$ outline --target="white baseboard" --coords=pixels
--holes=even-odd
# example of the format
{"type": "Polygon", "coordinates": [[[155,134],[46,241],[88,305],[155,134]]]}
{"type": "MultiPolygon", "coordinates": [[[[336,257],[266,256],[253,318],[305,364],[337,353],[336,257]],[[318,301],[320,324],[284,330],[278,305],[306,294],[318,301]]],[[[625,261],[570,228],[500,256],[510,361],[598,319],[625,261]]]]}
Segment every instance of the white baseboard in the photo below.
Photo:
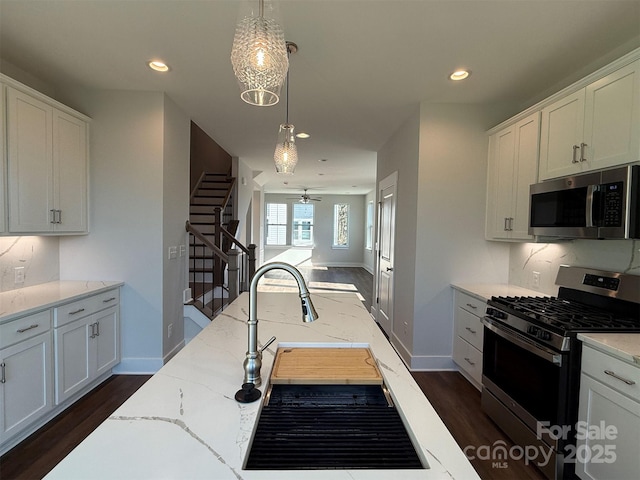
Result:
{"type": "Polygon", "coordinates": [[[175,356],[185,345],[185,341],[183,339],[179,344],[174,347],[169,353],[164,356],[163,360],[163,364],[165,364],[175,356]]]}
{"type": "Polygon", "coordinates": [[[126,357],[121,359],[121,362],[113,368],[113,374],[129,374],[154,375],[163,365],[163,359],[159,357],[158,358],[148,357],[142,358],[126,357]]]}
{"type": "Polygon", "coordinates": [[[404,345],[397,336],[392,335],[390,339],[391,344],[410,371],[441,371],[458,370],[458,369],[451,356],[440,356],[418,355],[413,355],[404,345]]]}

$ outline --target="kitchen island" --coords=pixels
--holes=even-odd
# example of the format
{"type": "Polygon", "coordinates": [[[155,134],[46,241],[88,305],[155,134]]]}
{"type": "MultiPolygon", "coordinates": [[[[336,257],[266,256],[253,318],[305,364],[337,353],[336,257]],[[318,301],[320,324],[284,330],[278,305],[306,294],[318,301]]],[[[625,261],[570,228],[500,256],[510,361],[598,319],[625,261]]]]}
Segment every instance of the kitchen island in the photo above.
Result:
{"type": "Polygon", "coordinates": [[[242,470],[262,402],[241,404],[234,400],[235,392],[240,388],[243,376],[242,364],[247,348],[248,293],[244,293],[228,307],[50,473],[48,479],[148,478],[211,479],[320,479],[475,479],[479,477],[414,380],[402,361],[355,294],[313,294],[312,298],[320,318],[312,323],[302,324],[299,297],[292,293],[258,293],[258,338],[262,345],[274,334],[278,339],[263,353],[262,392],[267,386],[277,346],[369,346],[399,411],[408,425],[419,455],[427,468],[419,470],[278,470],[242,470]]]}

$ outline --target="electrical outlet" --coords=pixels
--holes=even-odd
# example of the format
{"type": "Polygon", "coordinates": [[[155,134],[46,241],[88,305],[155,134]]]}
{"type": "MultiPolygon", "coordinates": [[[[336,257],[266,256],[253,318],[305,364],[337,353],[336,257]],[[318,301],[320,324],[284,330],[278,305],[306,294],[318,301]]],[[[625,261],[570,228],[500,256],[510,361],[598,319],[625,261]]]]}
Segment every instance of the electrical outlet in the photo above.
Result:
{"type": "Polygon", "coordinates": [[[167,332],[167,337],[170,338],[172,337],[173,323],[172,323],[168,325],[167,332]]]}
{"type": "Polygon", "coordinates": [[[173,259],[177,258],[177,247],[175,246],[171,246],[168,250],[168,259],[173,259]]]}
{"type": "Polygon", "coordinates": [[[179,255],[180,257],[184,257],[186,254],[186,245],[180,245],[179,248],[179,255]]]}
{"type": "Polygon", "coordinates": [[[533,271],[532,274],[532,287],[535,288],[539,288],[540,286],[540,272],[533,271]]]}
{"type": "Polygon", "coordinates": [[[25,279],[25,268],[23,267],[15,267],[14,270],[14,282],[15,284],[19,284],[24,283],[25,279]]]}

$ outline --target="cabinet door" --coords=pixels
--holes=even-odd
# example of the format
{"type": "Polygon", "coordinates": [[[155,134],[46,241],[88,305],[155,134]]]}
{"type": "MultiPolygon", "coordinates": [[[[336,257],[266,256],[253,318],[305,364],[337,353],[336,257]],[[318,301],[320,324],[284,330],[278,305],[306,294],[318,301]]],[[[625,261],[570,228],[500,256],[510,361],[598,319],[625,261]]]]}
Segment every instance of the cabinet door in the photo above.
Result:
{"type": "Polygon", "coordinates": [[[583,374],[581,378],[579,410],[579,423],[585,433],[592,431],[591,435],[580,435],[577,441],[576,456],[576,473],[582,480],[628,479],[637,478],[640,471],[640,456],[637,449],[640,444],[640,403],[583,374]]]}
{"type": "Polygon", "coordinates": [[[111,308],[107,310],[99,313],[94,316],[96,326],[94,327],[96,336],[94,340],[96,353],[95,378],[108,371],[119,362],[120,358],[119,331],[119,317],[117,308],[111,308]]]}
{"type": "Polygon", "coordinates": [[[51,210],[53,209],[52,130],[53,108],[48,105],[12,88],[7,87],[8,171],[9,215],[9,230],[16,233],[37,232],[51,231],[51,210]]]}
{"type": "Polygon", "coordinates": [[[539,176],[540,180],[565,176],[580,172],[582,168],[580,160],[580,145],[583,140],[583,134],[585,103],[585,91],[583,89],[573,94],[569,95],[546,107],[542,110],[541,131],[539,176]]]}
{"type": "Polygon", "coordinates": [[[3,371],[4,382],[0,383],[0,443],[20,432],[25,427],[52,409],[53,403],[51,337],[51,332],[49,331],[0,351],[0,363],[4,364],[3,371]]]}
{"type": "Polygon", "coordinates": [[[540,113],[536,112],[516,124],[515,129],[516,138],[514,167],[513,192],[512,220],[510,224],[512,239],[529,240],[533,238],[528,232],[530,209],[530,185],[537,182],[539,151],[540,117],[540,113]]]}
{"type": "Polygon", "coordinates": [[[640,60],[618,70],[586,87],[585,128],[585,157],[590,169],[598,169],[633,162],[640,160],[640,60]]]}
{"type": "Polygon", "coordinates": [[[486,228],[487,238],[500,239],[509,238],[508,220],[511,216],[513,183],[513,168],[515,141],[515,128],[512,126],[491,136],[490,141],[490,147],[488,173],[488,187],[487,224],[486,228]]]}
{"type": "Polygon", "coordinates": [[[54,224],[57,232],[87,232],[87,123],[58,110],[53,111],[53,151],[54,195],[56,207],[59,211],[59,223],[54,224]]]}
{"type": "Polygon", "coordinates": [[[81,389],[92,380],[91,367],[92,335],[89,317],[87,317],[54,329],[56,372],[56,404],[60,403],[81,389]]]}
{"type": "Polygon", "coordinates": [[[6,231],[6,196],[7,186],[5,182],[6,162],[6,152],[5,129],[5,125],[4,121],[5,115],[5,86],[0,83],[0,189],[1,187],[0,196],[0,235],[6,231]]]}

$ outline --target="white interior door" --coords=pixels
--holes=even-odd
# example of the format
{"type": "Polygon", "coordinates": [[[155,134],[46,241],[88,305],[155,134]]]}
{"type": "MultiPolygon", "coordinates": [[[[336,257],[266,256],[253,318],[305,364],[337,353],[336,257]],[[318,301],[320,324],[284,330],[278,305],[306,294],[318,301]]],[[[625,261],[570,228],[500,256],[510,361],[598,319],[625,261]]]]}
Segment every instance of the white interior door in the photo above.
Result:
{"type": "Polygon", "coordinates": [[[377,310],[376,319],[387,335],[391,335],[393,324],[394,258],[395,220],[397,171],[380,182],[378,192],[379,207],[378,214],[378,237],[377,298],[377,310]]]}

